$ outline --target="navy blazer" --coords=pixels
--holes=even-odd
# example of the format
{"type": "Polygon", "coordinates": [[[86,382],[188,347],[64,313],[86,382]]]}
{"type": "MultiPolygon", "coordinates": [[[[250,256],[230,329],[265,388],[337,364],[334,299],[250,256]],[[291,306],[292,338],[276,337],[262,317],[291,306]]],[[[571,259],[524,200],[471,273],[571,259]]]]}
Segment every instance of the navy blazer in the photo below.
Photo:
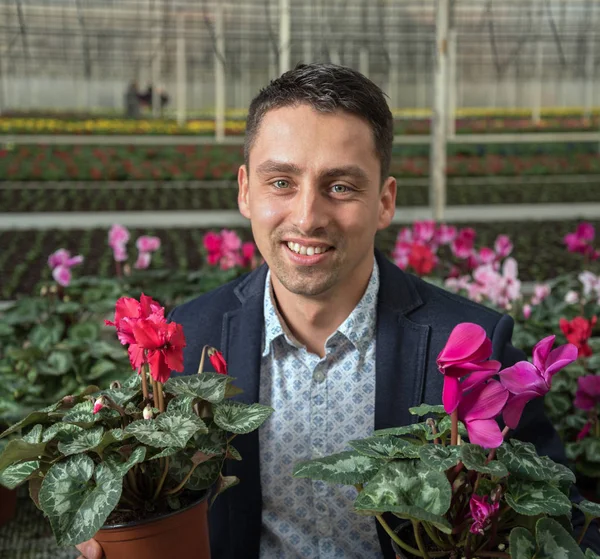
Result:
{"type": "MultiPolygon", "coordinates": [[[[526,357],[511,345],[513,322],[510,317],[434,286],[401,270],[376,250],[376,257],[380,271],[380,286],[377,305],[375,429],[405,425],[416,421],[407,408],[423,403],[437,404],[441,402],[443,379],[436,366],[436,358],[445,344],[452,329],[460,322],[475,322],[485,329],[493,344],[493,358],[502,362],[505,368],[526,357]]],[[[203,346],[207,344],[222,350],[230,373],[244,393],[234,399],[247,403],[257,403],[259,395],[259,380],[263,334],[263,301],[267,267],[264,265],[251,273],[176,308],[169,318],[183,325],[187,345],[184,352],[185,374],[196,374],[203,346]]],[[[243,457],[242,461],[228,461],[225,474],[240,477],[240,484],[218,497],[210,512],[211,549],[213,559],[258,559],[261,529],[261,493],[259,467],[259,439],[258,431],[236,438],[236,447],[243,457]]],[[[522,440],[534,442],[540,455],[547,455],[559,462],[566,462],[561,442],[544,412],[542,399],[537,399],[527,406],[515,436],[522,440]]],[[[384,557],[394,558],[389,537],[377,524],[384,557]]]]}

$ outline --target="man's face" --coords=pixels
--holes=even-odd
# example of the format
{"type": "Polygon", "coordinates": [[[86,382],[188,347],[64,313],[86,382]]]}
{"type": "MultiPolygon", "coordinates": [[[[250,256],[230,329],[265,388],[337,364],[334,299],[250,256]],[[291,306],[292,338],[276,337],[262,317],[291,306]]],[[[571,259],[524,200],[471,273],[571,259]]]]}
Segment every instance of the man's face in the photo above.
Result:
{"type": "Polygon", "coordinates": [[[259,250],[277,280],[290,292],[311,297],[326,296],[334,290],[343,289],[367,278],[373,264],[374,238],[376,231],[389,225],[395,209],[396,182],[391,176],[380,189],[380,167],[370,126],[360,118],[344,112],[320,113],[306,105],[271,110],[264,115],[249,155],[249,173],[245,166],[240,167],[238,178],[240,188],[238,201],[241,213],[250,219],[254,237],[259,250]]]}

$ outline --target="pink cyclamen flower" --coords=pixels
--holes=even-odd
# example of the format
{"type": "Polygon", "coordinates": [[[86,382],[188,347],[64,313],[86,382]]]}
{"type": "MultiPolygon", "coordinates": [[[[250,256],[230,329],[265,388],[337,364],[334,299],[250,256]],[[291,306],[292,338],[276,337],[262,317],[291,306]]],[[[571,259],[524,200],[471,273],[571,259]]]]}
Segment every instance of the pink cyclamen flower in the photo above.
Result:
{"type": "Polygon", "coordinates": [[[483,535],[486,528],[490,523],[493,516],[498,513],[500,502],[488,503],[488,495],[482,496],[472,494],[470,501],[470,514],[473,519],[473,523],[470,527],[470,533],[483,535]]]}
{"type": "Polygon", "coordinates": [[[138,257],[134,265],[135,269],[146,269],[149,267],[151,260],[151,254],[148,252],[144,252],[140,251],[138,255],[138,257]]]}
{"type": "Polygon", "coordinates": [[[445,245],[449,244],[456,238],[457,234],[457,230],[455,226],[445,225],[447,224],[441,224],[438,228],[435,233],[435,238],[436,242],[440,245],[445,245]]]}
{"type": "Polygon", "coordinates": [[[224,229],[221,231],[222,247],[222,251],[225,253],[239,251],[242,245],[242,241],[235,231],[224,229]]]}
{"type": "Polygon", "coordinates": [[[475,379],[480,381],[484,378],[488,378],[499,371],[501,365],[498,361],[488,360],[492,352],[492,344],[485,331],[481,326],[471,323],[460,323],[452,331],[445,346],[437,357],[438,370],[445,375],[442,399],[446,413],[451,413],[458,407],[462,391],[473,386],[475,379]],[[471,376],[462,387],[459,378],[471,373],[471,376]]]}
{"type": "Polygon", "coordinates": [[[567,245],[567,251],[572,252],[586,254],[593,256],[595,252],[591,245],[595,237],[595,229],[593,225],[587,222],[581,222],[578,226],[575,232],[569,233],[563,238],[563,242],[567,245]]]}
{"type": "Polygon", "coordinates": [[[113,257],[115,261],[120,262],[124,262],[128,259],[128,254],[125,245],[115,245],[113,248],[113,257]]]}
{"type": "Polygon", "coordinates": [[[545,395],[550,389],[553,376],[560,370],[576,360],[578,351],[575,345],[568,343],[552,349],[556,337],[552,335],[540,340],[533,348],[533,364],[526,361],[521,361],[512,366],[505,369],[499,373],[500,382],[511,394],[509,401],[503,411],[503,418],[506,425],[512,429],[516,428],[520,420],[524,407],[530,400],[545,395]]]}
{"type": "Polygon", "coordinates": [[[412,243],[405,241],[397,240],[392,256],[395,263],[400,269],[406,269],[409,264],[409,256],[411,251],[412,243]]]}
{"type": "Polygon", "coordinates": [[[222,254],[222,238],[220,234],[210,231],[204,235],[203,239],[203,243],[205,248],[207,252],[207,260],[209,265],[214,265],[218,264],[221,258],[222,254]]]}
{"type": "Polygon", "coordinates": [[[159,237],[153,236],[140,236],[136,241],[136,246],[140,252],[150,253],[155,251],[159,249],[161,245],[161,241],[159,237]]]}
{"type": "Polygon", "coordinates": [[[543,300],[549,296],[551,292],[551,288],[549,284],[545,283],[546,284],[536,284],[534,287],[534,294],[531,300],[531,304],[535,305],[539,305],[543,300]]]}
{"type": "Polygon", "coordinates": [[[244,242],[241,248],[242,257],[244,266],[252,266],[255,260],[256,246],[253,242],[244,242]]]}
{"type": "Polygon", "coordinates": [[[484,383],[476,384],[472,390],[463,396],[457,408],[459,419],[465,424],[470,442],[485,448],[497,448],[503,443],[503,435],[495,418],[501,413],[509,397],[509,392],[501,383],[495,380],[490,380],[484,383]]]}
{"type": "Polygon", "coordinates": [[[527,321],[530,317],[532,312],[532,308],[530,304],[525,304],[523,307],[523,316],[527,321]]]}
{"type": "Polygon", "coordinates": [[[413,224],[413,241],[423,243],[427,243],[432,240],[433,240],[435,232],[436,226],[435,221],[431,220],[425,220],[421,221],[418,221],[413,224]]]}
{"type": "Polygon", "coordinates": [[[584,411],[592,411],[596,406],[600,404],[600,376],[591,374],[579,377],[578,380],[578,385],[574,405],[578,408],[584,411]]]}
{"type": "Polygon", "coordinates": [[[114,249],[116,245],[117,246],[124,246],[128,242],[130,238],[130,234],[127,228],[118,224],[114,224],[111,228],[108,235],[108,243],[110,247],[114,249]]]}
{"type": "Polygon", "coordinates": [[[512,251],[513,245],[507,235],[498,235],[494,244],[494,248],[499,258],[504,258],[508,256],[512,251]]]}
{"type": "Polygon", "coordinates": [[[454,256],[462,260],[466,259],[472,254],[476,233],[473,228],[463,228],[458,232],[456,237],[451,244],[451,249],[454,256]]]}
{"type": "Polygon", "coordinates": [[[52,275],[55,281],[60,285],[64,287],[68,286],[71,281],[71,268],[82,263],[84,259],[82,255],[72,256],[69,251],[65,249],[59,249],[49,256],[48,263],[52,271],[52,275]]]}
{"type": "Polygon", "coordinates": [[[481,264],[490,264],[494,262],[497,256],[495,252],[491,248],[487,247],[482,247],[479,251],[478,255],[478,259],[481,264]]]}

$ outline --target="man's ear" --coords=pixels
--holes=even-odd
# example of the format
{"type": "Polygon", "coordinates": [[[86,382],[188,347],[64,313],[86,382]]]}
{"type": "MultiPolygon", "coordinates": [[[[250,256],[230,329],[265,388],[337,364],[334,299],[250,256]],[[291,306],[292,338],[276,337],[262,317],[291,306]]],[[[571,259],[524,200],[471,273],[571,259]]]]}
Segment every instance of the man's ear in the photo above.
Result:
{"type": "Polygon", "coordinates": [[[239,210],[242,215],[248,219],[252,218],[251,217],[249,203],[248,176],[248,171],[246,165],[240,165],[238,172],[238,204],[239,210]]]}
{"type": "Polygon", "coordinates": [[[390,224],[395,213],[396,205],[397,182],[395,178],[390,176],[386,180],[381,188],[380,199],[379,216],[377,230],[381,230],[387,228],[390,224]]]}

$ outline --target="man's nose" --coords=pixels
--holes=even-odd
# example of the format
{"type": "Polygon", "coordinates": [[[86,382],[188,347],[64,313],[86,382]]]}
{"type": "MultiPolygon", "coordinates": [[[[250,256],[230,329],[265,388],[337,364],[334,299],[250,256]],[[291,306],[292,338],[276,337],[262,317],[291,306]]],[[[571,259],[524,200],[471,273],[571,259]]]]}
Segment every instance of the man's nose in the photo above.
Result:
{"type": "Polygon", "coordinates": [[[320,189],[312,185],[303,185],[294,199],[294,203],[292,220],[294,225],[305,235],[309,235],[317,229],[325,227],[329,223],[328,210],[328,202],[325,196],[321,193],[320,189]]]}

